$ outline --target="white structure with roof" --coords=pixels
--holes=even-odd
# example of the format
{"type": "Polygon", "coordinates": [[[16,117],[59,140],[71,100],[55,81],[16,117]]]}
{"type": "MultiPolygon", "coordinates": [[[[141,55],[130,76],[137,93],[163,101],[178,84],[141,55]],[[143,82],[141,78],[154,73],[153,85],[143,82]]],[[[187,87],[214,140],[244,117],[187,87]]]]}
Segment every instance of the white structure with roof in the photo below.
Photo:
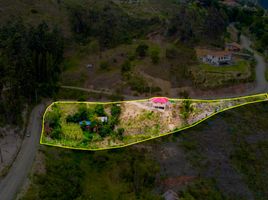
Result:
{"type": "Polygon", "coordinates": [[[206,55],[205,55],[202,57],[201,58],[202,62],[207,63],[209,64],[218,66],[231,64],[232,60],[232,53],[225,51],[214,51],[216,52],[211,52],[206,55]]]}

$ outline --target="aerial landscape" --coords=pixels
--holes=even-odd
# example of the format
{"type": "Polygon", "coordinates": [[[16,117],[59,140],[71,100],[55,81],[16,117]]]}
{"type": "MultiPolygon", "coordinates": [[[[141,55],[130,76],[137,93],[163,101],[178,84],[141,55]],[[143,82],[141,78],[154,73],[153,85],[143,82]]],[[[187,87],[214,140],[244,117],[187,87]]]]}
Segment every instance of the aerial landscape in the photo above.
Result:
{"type": "Polygon", "coordinates": [[[260,0],[41,0],[0,0],[0,200],[161,200],[268,200],[268,195],[268,53],[268,2],[260,0]]]}

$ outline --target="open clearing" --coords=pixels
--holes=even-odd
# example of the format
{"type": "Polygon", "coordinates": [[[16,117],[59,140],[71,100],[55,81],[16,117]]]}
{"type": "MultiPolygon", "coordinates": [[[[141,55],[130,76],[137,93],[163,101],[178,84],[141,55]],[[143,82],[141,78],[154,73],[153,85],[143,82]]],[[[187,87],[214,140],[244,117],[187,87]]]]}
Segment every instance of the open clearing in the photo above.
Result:
{"type": "Polygon", "coordinates": [[[208,100],[186,99],[171,99],[160,97],[142,100],[106,103],[86,102],[72,102],[64,101],[52,103],[47,109],[44,115],[43,120],[42,136],[40,142],[42,144],[60,147],[87,150],[99,150],[123,147],[177,132],[194,126],[218,113],[240,106],[248,104],[266,101],[268,100],[268,93],[229,99],[208,100]]]}

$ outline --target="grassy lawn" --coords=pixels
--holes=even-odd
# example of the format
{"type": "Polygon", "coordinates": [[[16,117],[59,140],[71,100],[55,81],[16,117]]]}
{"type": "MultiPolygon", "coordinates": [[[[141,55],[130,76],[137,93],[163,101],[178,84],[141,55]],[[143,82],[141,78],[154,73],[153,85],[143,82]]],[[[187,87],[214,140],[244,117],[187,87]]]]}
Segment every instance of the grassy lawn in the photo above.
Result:
{"type": "Polygon", "coordinates": [[[232,65],[228,66],[214,66],[207,64],[203,64],[205,63],[200,64],[200,68],[205,71],[207,72],[224,73],[230,73],[234,72],[247,73],[250,71],[250,65],[248,61],[244,60],[240,60],[238,61],[232,65]]]}
{"type": "Polygon", "coordinates": [[[212,66],[207,64],[203,64],[203,63],[197,66],[191,68],[190,71],[192,78],[195,83],[196,86],[205,89],[210,89],[222,87],[235,84],[238,83],[249,82],[253,82],[255,79],[255,74],[253,68],[253,64],[249,62],[251,61],[242,60],[238,60],[234,65],[228,66],[212,66]]]}

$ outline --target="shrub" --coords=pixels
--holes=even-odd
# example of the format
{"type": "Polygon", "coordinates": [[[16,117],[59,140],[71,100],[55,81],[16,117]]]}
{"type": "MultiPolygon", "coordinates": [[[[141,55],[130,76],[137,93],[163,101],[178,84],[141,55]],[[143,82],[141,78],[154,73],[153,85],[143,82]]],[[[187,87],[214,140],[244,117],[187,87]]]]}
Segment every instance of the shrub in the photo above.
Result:
{"type": "Polygon", "coordinates": [[[109,124],[106,124],[102,126],[99,131],[99,135],[102,137],[105,137],[109,135],[113,132],[113,130],[109,124]]]}
{"type": "Polygon", "coordinates": [[[54,128],[55,128],[59,125],[60,121],[61,114],[59,109],[58,106],[54,105],[52,108],[52,111],[48,112],[46,118],[46,120],[49,125],[49,127],[54,128]]]}
{"type": "Polygon", "coordinates": [[[177,47],[171,46],[167,48],[166,51],[166,58],[171,59],[173,59],[177,57],[179,53],[177,49],[175,48],[177,47]]]}
{"type": "Polygon", "coordinates": [[[152,62],[152,63],[156,64],[159,63],[160,58],[159,55],[159,50],[157,49],[155,49],[151,51],[151,55],[150,55],[152,62]]]}
{"type": "Polygon", "coordinates": [[[147,54],[149,48],[147,44],[142,44],[138,45],[138,47],[136,48],[136,52],[138,56],[143,57],[145,57],[147,54]]]}
{"type": "Polygon", "coordinates": [[[111,115],[116,118],[120,118],[119,117],[121,113],[121,107],[114,104],[113,104],[111,108],[111,115]]]}
{"type": "Polygon", "coordinates": [[[55,128],[54,128],[50,134],[50,137],[53,139],[60,139],[61,137],[62,129],[61,131],[61,126],[59,125],[55,128]]]}
{"type": "Polygon", "coordinates": [[[150,91],[150,89],[146,81],[146,80],[141,77],[136,75],[133,75],[129,77],[128,83],[132,90],[136,91],[140,93],[145,93],[150,91]]]}
{"type": "Polygon", "coordinates": [[[100,65],[100,69],[103,70],[108,70],[109,68],[109,63],[106,61],[101,61],[100,65]]]}
{"type": "Polygon", "coordinates": [[[119,128],[117,131],[117,136],[121,141],[123,139],[123,135],[125,130],[123,129],[125,128],[119,128]]]}
{"type": "Polygon", "coordinates": [[[66,122],[69,123],[77,123],[81,121],[88,120],[90,116],[90,113],[88,108],[84,105],[83,105],[78,108],[78,112],[73,115],[68,115],[66,119],[66,122]]]}
{"type": "Polygon", "coordinates": [[[131,62],[128,60],[126,60],[121,66],[121,72],[124,73],[129,72],[131,69],[131,62]]]}
{"type": "Polygon", "coordinates": [[[99,104],[99,105],[96,106],[94,110],[95,114],[98,116],[106,116],[105,109],[104,111],[104,106],[99,104]]]}

